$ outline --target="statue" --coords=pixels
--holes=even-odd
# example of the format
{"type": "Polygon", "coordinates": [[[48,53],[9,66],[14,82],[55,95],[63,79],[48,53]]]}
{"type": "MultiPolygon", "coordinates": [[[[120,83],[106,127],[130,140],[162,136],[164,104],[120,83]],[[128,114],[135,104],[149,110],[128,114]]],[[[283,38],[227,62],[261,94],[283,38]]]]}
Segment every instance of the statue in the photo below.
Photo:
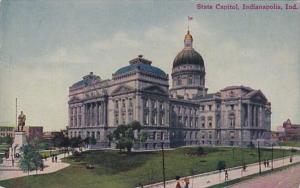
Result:
{"type": "Polygon", "coordinates": [[[18,131],[24,132],[23,131],[23,127],[24,129],[26,119],[26,115],[22,113],[24,112],[22,110],[21,113],[18,117],[18,131]]]}

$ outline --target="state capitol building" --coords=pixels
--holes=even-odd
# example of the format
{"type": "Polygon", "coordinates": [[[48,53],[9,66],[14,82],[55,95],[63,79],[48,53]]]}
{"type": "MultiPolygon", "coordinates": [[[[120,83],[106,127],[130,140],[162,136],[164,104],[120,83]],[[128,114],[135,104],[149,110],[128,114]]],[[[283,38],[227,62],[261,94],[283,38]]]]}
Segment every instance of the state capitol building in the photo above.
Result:
{"type": "Polygon", "coordinates": [[[112,74],[112,79],[104,79],[91,73],[69,87],[69,123],[67,128],[69,137],[81,136],[81,138],[92,137],[96,138],[97,144],[93,147],[100,148],[114,147],[109,143],[107,135],[112,132],[117,126],[135,121],[139,121],[142,126],[141,132],[148,132],[148,138],[146,142],[135,146],[135,149],[158,149],[162,141],[166,147],[175,147],[193,145],[212,145],[247,146],[259,139],[264,139],[271,129],[271,104],[261,91],[245,86],[228,86],[215,93],[208,93],[208,89],[205,84],[205,64],[203,58],[193,47],[193,38],[189,31],[184,38],[184,47],[174,58],[171,76],[171,87],[169,83],[169,75],[141,55],[129,61],[129,65],[121,68],[112,74]]]}

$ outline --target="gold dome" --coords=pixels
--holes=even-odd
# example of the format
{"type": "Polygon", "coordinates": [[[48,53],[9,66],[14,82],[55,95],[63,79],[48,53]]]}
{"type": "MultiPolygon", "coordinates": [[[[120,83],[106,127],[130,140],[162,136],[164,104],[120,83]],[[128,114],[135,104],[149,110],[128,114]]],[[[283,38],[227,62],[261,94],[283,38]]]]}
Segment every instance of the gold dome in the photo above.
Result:
{"type": "Polygon", "coordinates": [[[185,39],[183,40],[188,41],[193,41],[193,38],[188,29],[186,36],[185,34],[185,39]]]}

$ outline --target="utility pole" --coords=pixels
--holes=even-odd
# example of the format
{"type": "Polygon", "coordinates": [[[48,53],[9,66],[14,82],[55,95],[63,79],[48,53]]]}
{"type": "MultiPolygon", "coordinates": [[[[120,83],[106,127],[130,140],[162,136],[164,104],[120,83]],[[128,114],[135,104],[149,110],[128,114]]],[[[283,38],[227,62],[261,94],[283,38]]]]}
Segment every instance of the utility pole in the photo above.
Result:
{"type": "Polygon", "coordinates": [[[270,170],[273,170],[273,142],[272,144],[272,162],[271,160],[272,164],[272,169],[270,170]]]}
{"type": "Polygon", "coordinates": [[[163,142],[161,142],[162,156],[162,161],[163,175],[163,187],[165,188],[166,187],[165,176],[165,164],[164,151],[163,142]]]}
{"type": "Polygon", "coordinates": [[[18,99],[16,97],[16,112],[15,116],[16,114],[15,118],[16,128],[17,126],[17,114],[18,112],[17,107],[18,99]]]}
{"type": "Polygon", "coordinates": [[[257,141],[258,151],[259,167],[259,172],[261,175],[261,159],[260,156],[261,158],[260,153],[259,141],[257,141]]]}

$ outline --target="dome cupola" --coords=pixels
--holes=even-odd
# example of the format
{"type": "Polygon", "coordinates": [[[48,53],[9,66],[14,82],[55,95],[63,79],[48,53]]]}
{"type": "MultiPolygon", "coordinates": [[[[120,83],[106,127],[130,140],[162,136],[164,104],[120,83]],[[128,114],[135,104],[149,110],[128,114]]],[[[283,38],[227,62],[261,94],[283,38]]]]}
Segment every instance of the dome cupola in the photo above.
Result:
{"type": "Polygon", "coordinates": [[[202,57],[193,47],[193,38],[189,30],[188,30],[184,38],[184,48],[178,53],[173,62],[172,75],[172,87],[171,91],[177,95],[185,96],[183,97],[188,98],[192,98],[197,95],[204,95],[207,90],[205,87],[205,70],[204,61],[202,57]]]}

